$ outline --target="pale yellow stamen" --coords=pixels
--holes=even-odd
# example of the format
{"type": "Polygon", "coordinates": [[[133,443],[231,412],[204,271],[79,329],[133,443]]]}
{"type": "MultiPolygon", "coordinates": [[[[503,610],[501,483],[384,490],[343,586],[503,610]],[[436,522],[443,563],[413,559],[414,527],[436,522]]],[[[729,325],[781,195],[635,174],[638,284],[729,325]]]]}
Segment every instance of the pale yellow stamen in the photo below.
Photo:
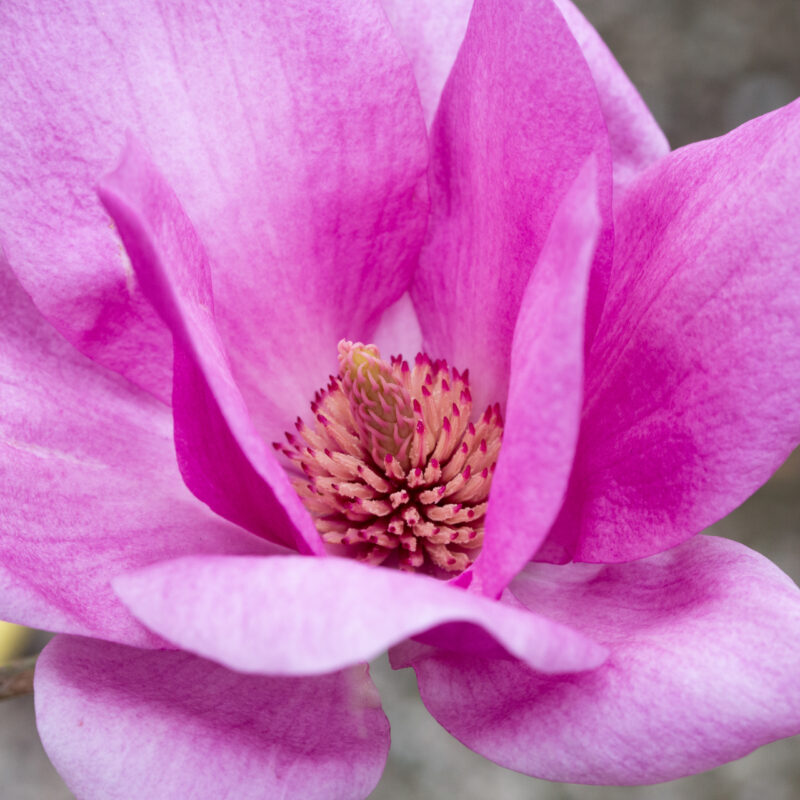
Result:
{"type": "Polygon", "coordinates": [[[275,445],[298,469],[293,484],[314,518],[323,540],[335,551],[367,562],[444,575],[458,573],[469,567],[480,550],[489,489],[502,438],[502,422],[498,405],[490,406],[474,423],[467,375],[418,353],[413,368],[399,356],[384,362],[376,346],[342,341],[339,345],[339,373],[311,404],[315,419],[310,427],[298,419],[298,435],[287,434],[288,445],[275,445]]]}

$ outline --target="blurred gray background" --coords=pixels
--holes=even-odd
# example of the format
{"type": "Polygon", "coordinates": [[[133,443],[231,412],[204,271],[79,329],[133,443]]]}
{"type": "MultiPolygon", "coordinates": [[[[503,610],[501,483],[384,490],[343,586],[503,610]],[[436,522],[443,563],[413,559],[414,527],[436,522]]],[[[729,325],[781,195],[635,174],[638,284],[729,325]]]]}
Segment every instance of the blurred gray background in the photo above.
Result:
{"type": "MultiPolygon", "coordinates": [[[[790,102],[800,94],[800,0],[575,0],[598,29],[645,98],[674,147],[724,133],[748,119],[790,102]]],[[[393,746],[384,778],[369,800],[427,800],[453,796],[463,800],[678,800],[794,800],[800,796],[800,737],[773,743],[739,761],[698,776],[652,787],[602,788],[553,784],[528,778],[493,765],[460,745],[433,721],[421,705],[411,671],[392,673],[383,659],[372,667],[392,726],[393,746]]],[[[769,484],[727,519],[715,525],[711,532],[740,540],[768,556],[800,583],[800,454],[796,453],[769,484]]],[[[0,703],[0,800],[68,800],[71,796],[47,760],[37,738],[30,697],[0,703]]]]}

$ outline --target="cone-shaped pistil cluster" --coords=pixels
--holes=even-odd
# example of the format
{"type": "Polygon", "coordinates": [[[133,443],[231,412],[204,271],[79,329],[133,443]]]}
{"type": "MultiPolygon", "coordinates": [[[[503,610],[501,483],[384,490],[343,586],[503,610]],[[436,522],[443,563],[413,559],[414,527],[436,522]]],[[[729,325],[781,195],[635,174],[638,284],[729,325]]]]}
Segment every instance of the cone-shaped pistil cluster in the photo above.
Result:
{"type": "Polygon", "coordinates": [[[499,406],[491,406],[475,421],[470,421],[472,406],[467,373],[460,373],[443,362],[418,353],[413,366],[399,356],[383,362],[376,346],[341,341],[339,345],[339,376],[332,376],[326,389],[318,391],[311,405],[315,420],[309,425],[298,417],[295,434],[286,433],[287,444],[274,444],[299,470],[292,482],[313,517],[324,541],[333,549],[367,562],[438,574],[460,573],[472,563],[482,545],[484,520],[490,486],[502,439],[502,423],[499,406]]]}

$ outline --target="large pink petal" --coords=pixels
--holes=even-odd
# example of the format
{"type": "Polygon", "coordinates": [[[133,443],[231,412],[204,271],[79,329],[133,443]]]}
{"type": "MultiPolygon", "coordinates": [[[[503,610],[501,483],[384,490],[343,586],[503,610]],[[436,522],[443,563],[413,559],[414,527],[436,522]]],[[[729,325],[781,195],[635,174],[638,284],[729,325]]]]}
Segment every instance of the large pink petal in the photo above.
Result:
{"type": "MultiPolygon", "coordinates": [[[[609,136],[616,186],[622,186],[643,169],[670,152],[666,138],[639,94],[596,31],[570,0],[554,0],[581,48],[592,73],[609,136]]],[[[440,0],[434,4],[425,0],[381,0],[404,49],[412,62],[427,122],[430,126],[438,106],[441,94],[463,39],[473,2],[469,0],[440,0]]]]}
{"type": "Polygon", "coordinates": [[[434,4],[428,0],[380,0],[405,51],[412,63],[427,125],[430,127],[439,104],[441,94],[452,67],[466,31],[473,0],[438,0],[434,4]]]}
{"type": "Polygon", "coordinates": [[[239,390],[231,374],[228,359],[217,331],[208,262],[201,242],[176,197],[139,145],[133,139],[127,146],[118,170],[103,179],[99,192],[120,233],[144,293],[172,330],[175,350],[173,404],[178,461],[187,486],[219,514],[275,542],[309,552],[323,553],[321,540],[288,477],[254,427],[239,390]]]}
{"type": "Polygon", "coordinates": [[[83,800],[175,799],[214,800],[227,797],[248,800],[279,797],[289,800],[363,800],[379,780],[389,747],[389,726],[366,666],[315,678],[246,677],[184,653],[146,651],[84,639],[59,636],[48,645],[36,665],[35,694],[38,728],[46,751],[72,791],[83,800]]]}
{"type": "Polygon", "coordinates": [[[269,553],[268,544],[214,516],[185,489],[176,465],[169,410],[149,395],[77,353],[41,317],[4,262],[0,259],[0,446],[0,618],[44,629],[90,635],[141,645],[154,645],[154,637],[129,614],[110,589],[110,578],[127,569],[188,553],[269,553]]]}
{"type": "Polygon", "coordinates": [[[511,358],[511,376],[507,406],[503,445],[492,482],[483,549],[474,567],[472,585],[491,596],[498,594],[533,555],[544,539],[563,501],[578,435],[582,399],[584,324],[588,278],[601,225],[598,205],[596,160],[588,160],[558,211],[538,263],[525,292],[514,333],[511,358]]]}
{"type": "Polygon", "coordinates": [[[432,204],[429,234],[411,290],[428,350],[434,357],[444,357],[461,369],[470,368],[476,403],[505,402],[514,327],[524,291],[548,234],[556,211],[587,158],[594,153],[598,157],[601,212],[604,222],[596,272],[598,280],[590,310],[593,320],[599,313],[606,265],[610,252],[611,169],[607,135],[591,73],[560,12],[550,0],[476,0],[466,34],[441,101],[432,132],[431,194],[432,204]]]}
{"type": "Polygon", "coordinates": [[[466,745],[503,766],[550,780],[607,784],[635,784],[665,781],[708,769],[741,756],[774,739],[800,733],[800,593],[791,580],[766,559],[739,544],[722,539],[698,537],[667,553],[625,565],[532,565],[512,585],[512,591],[530,608],[547,614],[604,642],[612,652],[608,661],[596,671],[564,676],[543,676],[518,663],[427,652],[415,665],[423,701],[439,722],[466,745]]]}
{"type": "Polygon", "coordinates": [[[348,558],[276,557],[211,557],[180,559],[122,576],[114,583],[116,591],[131,610],[146,625],[178,646],[243,672],[296,675],[323,673],[373,658],[404,638],[425,634],[422,641],[447,648],[507,658],[509,653],[547,673],[591,669],[602,663],[606,652],[589,638],[537,614],[464,591],[432,578],[364,565],[348,558]]]}
{"type": "Polygon", "coordinates": [[[369,0],[335,3],[324,0],[242,0],[212,3],[139,1],[124,5],[108,0],[81,0],[51,7],[11,0],[0,5],[4,45],[0,54],[0,228],[9,259],[43,311],[79,348],[167,398],[170,339],[146,304],[92,189],[98,178],[114,166],[128,128],[143,141],[181,198],[211,257],[224,339],[240,379],[267,429],[292,419],[333,367],[338,337],[368,338],[382,308],[400,295],[408,282],[425,227],[426,135],[412,70],[378,4],[369,0]]]}
{"type": "Polygon", "coordinates": [[[570,0],[553,0],[561,11],[580,46],[591,70],[598,94],[603,115],[608,132],[612,156],[615,188],[621,188],[641,171],[669,153],[669,145],[665,136],[636,89],[593,27],[570,0]]]}
{"type": "Polygon", "coordinates": [[[583,419],[575,466],[565,507],[541,557],[554,560],[623,561],[659,552],[695,534],[734,509],[772,474],[800,440],[800,101],[747,124],[720,139],[696,144],[673,153],[630,185],[617,214],[615,259],[606,308],[587,361],[583,419]]]}

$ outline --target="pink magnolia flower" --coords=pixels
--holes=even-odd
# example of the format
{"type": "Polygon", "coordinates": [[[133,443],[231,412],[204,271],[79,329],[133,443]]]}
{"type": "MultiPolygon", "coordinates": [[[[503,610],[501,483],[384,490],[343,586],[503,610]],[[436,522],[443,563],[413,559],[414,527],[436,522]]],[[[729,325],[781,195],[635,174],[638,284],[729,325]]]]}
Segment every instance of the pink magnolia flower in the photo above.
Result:
{"type": "Polygon", "coordinates": [[[394,666],[415,668],[423,700],[436,719],[469,747],[506,767],[553,780],[624,784],[664,781],[712,767],[800,729],[800,592],[778,568],[740,544],[697,534],[761,486],[800,439],[799,105],[794,103],[722,137],[669,153],[664,137],[609,52],[568,0],[481,0],[441,4],[315,0],[193,4],[78,2],[28,7],[13,0],[2,4],[0,180],[3,494],[0,618],[59,632],[40,658],[36,679],[37,720],[46,751],[80,798],[364,798],[378,781],[389,745],[388,725],[364,663],[390,646],[394,666]],[[425,352],[414,375],[366,350],[337,342],[376,342],[384,354],[425,352]],[[306,467],[307,492],[286,457],[270,447],[301,415],[300,433],[282,449],[306,467]],[[457,448],[467,441],[470,460],[500,441],[502,450],[465,475],[457,448]],[[471,432],[466,415],[471,405],[490,410],[486,435],[471,432]],[[341,370],[330,391],[308,412],[315,391],[341,370]],[[372,567],[337,551],[399,567],[372,567]],[[369,536],[342,544],[350,527],[369,536]],[[473,529],[483,549],[467,547],[473,529]]]}

